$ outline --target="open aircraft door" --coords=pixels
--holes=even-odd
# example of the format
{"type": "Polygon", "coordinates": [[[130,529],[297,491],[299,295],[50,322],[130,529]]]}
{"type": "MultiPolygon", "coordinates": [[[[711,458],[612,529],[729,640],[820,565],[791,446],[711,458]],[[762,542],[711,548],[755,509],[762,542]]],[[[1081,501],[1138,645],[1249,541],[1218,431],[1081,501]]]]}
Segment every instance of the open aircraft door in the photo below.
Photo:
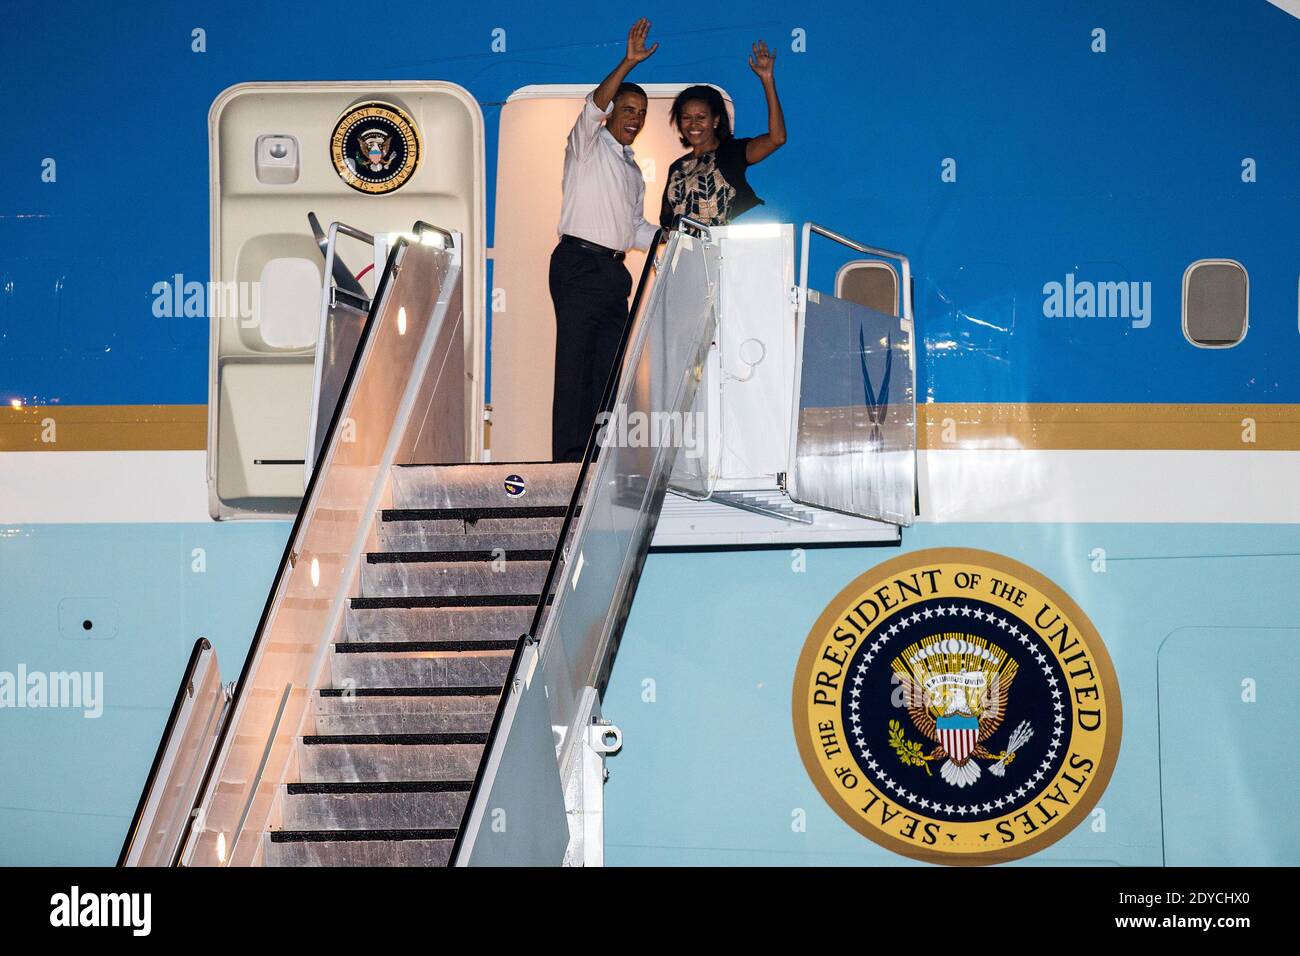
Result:
{"type": "Polygon", "coordinates": [[[333,82],[245,83],[226,89],[214,100],[209,117],[211,242],[211,284],[224,308],[210,308],[208,463],[209,511],[214,518],[293,517],[303,496],[309,445],[316,449],[327,415],[313,419],[313,392],[337,395],[341,382],[331,382],[318,363],[318,343],[335,368],[346,370],[392,239],[407,233],[413,221],[432,222],[463,236],[465,443],[471,461],[481,458],[486,345],[484,133],[480,106],[462,87],[443,81],[333,82]],[[342,322],[339,311],[350,302],[350,324],[342,322]]]}
{"type": "Polygon", "coordinates": [[[863,245],[810,222],[802,228],[800,278],[796,292],[797,308],[795,384],[786,490],[791,500],[809,506],[879,520],[902,527],[912,525],[917,512],[915,349],[909,259],[901,254],[863,245]],[[810,244],[813,233],[868,259],[858,259],[839,268],[833,296],[809,287],[810,244]],[[893,275],[893,310],[889,309],[889,275],[893,275]],[[901,287],[889,261],[899,264],[901,287]]]}

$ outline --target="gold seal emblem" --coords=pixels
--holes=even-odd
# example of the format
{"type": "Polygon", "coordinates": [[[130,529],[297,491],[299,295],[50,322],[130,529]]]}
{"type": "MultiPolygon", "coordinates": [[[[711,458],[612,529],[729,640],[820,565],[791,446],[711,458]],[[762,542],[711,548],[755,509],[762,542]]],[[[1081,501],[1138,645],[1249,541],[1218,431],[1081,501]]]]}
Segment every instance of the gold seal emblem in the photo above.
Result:
{"type": "Polygon", "coordinates": [[[418,133],[414,123],[404,111],[394,105],[378,102],[370,102],[353,107],[336,122],[331,138],[331,156],[335,170],[343,181],[356,190],[376,195],[393,192],[409,180],[418,166],[421,147],[418,133]]]}
{"type": "Polygon", "coordinates": [[[971,549],[932,549],[899,556],[861,575],[836,597],[814,625],[799,660],[793,692],[793,727],[805,768],[825,800],[855,830],[888,849],[919,860],[964,865],[1004,862],[1037,852],[1071,831],[1092,809],[1109,782],[1120,744],[1122,721],[1119,688],[1107,650],[1089,619],[1062,589],[1027,566],[995,553],[971,549]]]}

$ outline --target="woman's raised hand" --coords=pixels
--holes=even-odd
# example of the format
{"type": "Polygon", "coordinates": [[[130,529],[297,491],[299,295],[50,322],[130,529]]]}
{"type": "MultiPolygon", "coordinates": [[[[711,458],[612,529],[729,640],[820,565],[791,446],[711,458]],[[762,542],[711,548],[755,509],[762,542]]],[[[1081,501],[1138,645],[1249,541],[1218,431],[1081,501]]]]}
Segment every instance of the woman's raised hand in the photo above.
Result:
{"type": "Polygon", "coordinates": [[[773,79],[774,70],[775,53],[768,48],[765,42],[761,40],[753,44],[749,63],[751,68],[761,80],[766,81],[773,79]]]}
{"type": "Polygon", "coordinates": [[[651,24],[646,18],[641,18],[633,25],[628,34],[626,59],[634,64],[642,62],[651,56],[657,50],[658,44],[657,41],[647,49],[646,40],[651,24]]]}

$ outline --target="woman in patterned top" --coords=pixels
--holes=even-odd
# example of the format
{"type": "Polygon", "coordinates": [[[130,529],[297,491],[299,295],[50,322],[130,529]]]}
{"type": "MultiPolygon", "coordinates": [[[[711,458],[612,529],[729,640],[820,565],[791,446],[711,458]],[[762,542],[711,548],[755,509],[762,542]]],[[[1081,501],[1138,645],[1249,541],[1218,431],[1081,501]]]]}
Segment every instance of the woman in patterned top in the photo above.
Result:
{"type": "Polygon", "coordinates": [[[723,225],[762,202],[746,181],[746,169],[771,155],[786,142],[785,123],[774,80],[774,53],[761,41],[753,45],[749,65],[762,82],[768,110],[768,132],[753,138],[734,138],[723,99],[718,90],[710,86],[692,86],[679,93],[671,109],[671,123],[677,128],[682,144],[692,150],[669,166],[661,210],[661,226],[673,230],[683,215],[709,225],[723,225]]]}

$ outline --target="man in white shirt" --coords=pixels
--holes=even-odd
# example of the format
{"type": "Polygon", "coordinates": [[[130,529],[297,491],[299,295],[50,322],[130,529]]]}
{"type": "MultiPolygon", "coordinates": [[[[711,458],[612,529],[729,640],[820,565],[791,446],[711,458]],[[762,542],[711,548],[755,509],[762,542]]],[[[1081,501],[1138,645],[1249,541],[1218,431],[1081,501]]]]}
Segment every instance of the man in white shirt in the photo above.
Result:
{"type": "Polygon", "coordinates": [[[552,449],[554,461],[578,461],[582,458],[627,319],[631,277],[623,262],[627,248],[648,248],[657,229],[643,218],[644,182],[630,147],[645,122],[648,98],[639,85],[624,82],[630,70],[653,54],[659,45],[645,46],[650,23],[642,17],[629,31],[625,58],[586,99],[583,109],[568,137],[564,165],[562,210],[558,230],[561,238],[550,260],[549,286],[556,314],[556,345],[552,432],[552,449]]]}

